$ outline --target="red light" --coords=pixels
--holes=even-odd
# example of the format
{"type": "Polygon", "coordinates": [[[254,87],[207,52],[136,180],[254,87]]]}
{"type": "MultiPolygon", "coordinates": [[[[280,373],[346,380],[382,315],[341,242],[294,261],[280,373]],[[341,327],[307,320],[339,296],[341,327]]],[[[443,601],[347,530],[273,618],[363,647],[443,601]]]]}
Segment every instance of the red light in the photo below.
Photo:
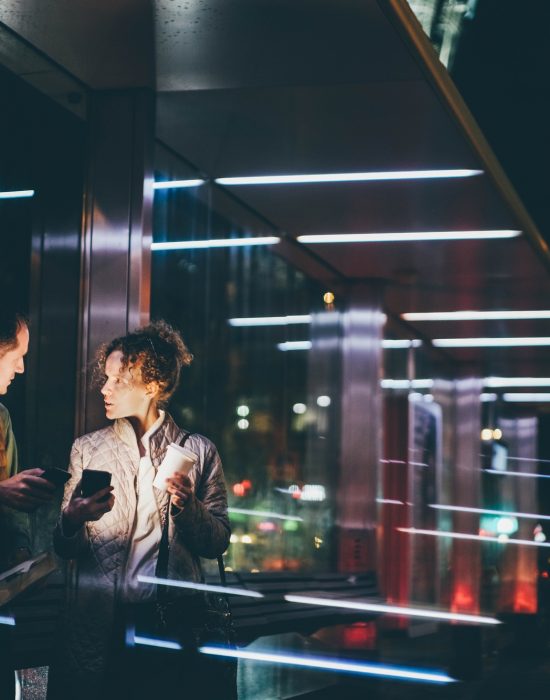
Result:
{"type": "Polygon", "coordinates": [[[549,573],[547,571],[543,571],[541,574],[541,577],[546,579],[549,578],[549,573]]]}
{"type": "Polygon", "coordinates": [[[246,479],[241,482],[245,490],[249,490],[252,488],[252,484],[250,480],[246,479]]]}
{"type": "Polygon", "coordinates": [[[360,622],[344,627],[343,633],[343,647],[349,649],[375,649],[377,633],[375,623],[360,622]]]}
{"type": "Polygon", "coordinates": [[[233,485],[232,489],[235,496],[241,497],[245,495],[245,489],[242,483],[237,483],[233,485]]]}

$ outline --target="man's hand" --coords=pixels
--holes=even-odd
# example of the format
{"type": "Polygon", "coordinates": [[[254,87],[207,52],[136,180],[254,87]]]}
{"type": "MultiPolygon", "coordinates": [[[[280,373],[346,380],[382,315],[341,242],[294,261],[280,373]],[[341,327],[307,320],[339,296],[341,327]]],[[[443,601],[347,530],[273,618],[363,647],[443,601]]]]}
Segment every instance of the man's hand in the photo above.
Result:
{"type": "Polygon", "coordinates": [[[167,491],[172,495],[172,504],[177,508],[183,508],[191,496],[193,491],[192,484],[188,476],[180,473],[176,473],[170,478],[166,480],[167,486],[167,491]]]}
{"type": "Polygon", "coordinates": [[[97,521],[106,513],[112,510],[115,500],[113,493],[113,486],[109,486],[88,497],[84,497],[80,496],[80,482],[76,487],[70,500],[63,512],[63,531],[70,536],[74,534],[88,521],[97,521]],[[109,497],[102,503],[101,498],[109,497]]]}
{"type": "Polygon", "coordinates": [[[0,503],[20,511],[31,512],[37,509],[37,508],[50,502],[55,492],[55,486],[42,476],[44,472],[42,469],[36,468],[22,471],[10,478],[0,482],[0,503]]]}

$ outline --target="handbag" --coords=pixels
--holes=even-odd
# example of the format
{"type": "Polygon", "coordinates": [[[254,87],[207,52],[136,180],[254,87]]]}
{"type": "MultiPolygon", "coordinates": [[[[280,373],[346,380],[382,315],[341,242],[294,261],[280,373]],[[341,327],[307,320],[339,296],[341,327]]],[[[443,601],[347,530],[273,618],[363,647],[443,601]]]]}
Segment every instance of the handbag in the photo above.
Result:
{"type": "MultiPolygon", "coordinates": [[[[157,584],[157,622],[158,632],[178,640],[184,647],[197,649],[204,645],[221,646],[235,648],[236,638],[230,605],[227,595],[214,592],[205,592],[199,591],[176,598],[169,598],[167,585],[157,584]]],[[[223,698],[237,698],[237,662],[233,659],[212,659],[213,669],[224,692],[223,698]]],[[[167,578],[169,552],[168,533],[171,499],[169,499],[167,513],[162,532],[155,574],[157,578],[167,578]]],[[[222,586],[227,587],[223,558],[217,557],[218,572],[222,586]]],[[[183,446],[191,434],[186,433],[179,444],[183,446]]]]}

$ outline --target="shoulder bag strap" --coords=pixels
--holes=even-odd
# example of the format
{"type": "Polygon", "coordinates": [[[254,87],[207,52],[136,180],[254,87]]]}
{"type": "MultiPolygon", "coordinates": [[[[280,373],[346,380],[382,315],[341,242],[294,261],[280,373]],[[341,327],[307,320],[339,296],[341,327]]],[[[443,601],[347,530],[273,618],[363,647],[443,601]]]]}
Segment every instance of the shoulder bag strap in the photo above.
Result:
{"type": "MultiPolygon", "coordinates": [[[[168,537],[169,522],[171,502],[171,497],[168,502],[168,506],[160,542],[156,568],[155,573],[156,577],[161,578],[167,578],[168,570],[168,558],[169,554],[168,537]]],[[[223,586],[227,586],[224,564],[222,556],[218,556],[217,559],[220,580],[223,586]]],[[[166,595],[166,586],[158,586],[158,595],[159,599],[166,595]]],[[[180,440],[179,445],[183,447],[192,433],[186,433],[180,440]]]]}

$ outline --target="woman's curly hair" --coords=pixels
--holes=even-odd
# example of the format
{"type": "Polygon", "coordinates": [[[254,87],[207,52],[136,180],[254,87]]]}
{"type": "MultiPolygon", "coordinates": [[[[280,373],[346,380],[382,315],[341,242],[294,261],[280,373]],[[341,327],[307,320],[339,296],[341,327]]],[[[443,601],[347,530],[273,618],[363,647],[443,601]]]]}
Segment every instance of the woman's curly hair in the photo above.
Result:
{"type": "Polygon", "coordinates": [[[161,406],[166,404],[178,386],[181,368],[190,365],[193,359],[179,332],[166,322],[162,320],[158,320],[138,329],[131,333],[117,338],[100,346],[96,354],[94,372],[95,383],[101,385],[104,381],[106,360],[112,352],[118,351],[122,352],[122,364],[123,368],[139,366],[142,381],[146,384],[156,382],[160,389],[158,401],[161,406]]]}

